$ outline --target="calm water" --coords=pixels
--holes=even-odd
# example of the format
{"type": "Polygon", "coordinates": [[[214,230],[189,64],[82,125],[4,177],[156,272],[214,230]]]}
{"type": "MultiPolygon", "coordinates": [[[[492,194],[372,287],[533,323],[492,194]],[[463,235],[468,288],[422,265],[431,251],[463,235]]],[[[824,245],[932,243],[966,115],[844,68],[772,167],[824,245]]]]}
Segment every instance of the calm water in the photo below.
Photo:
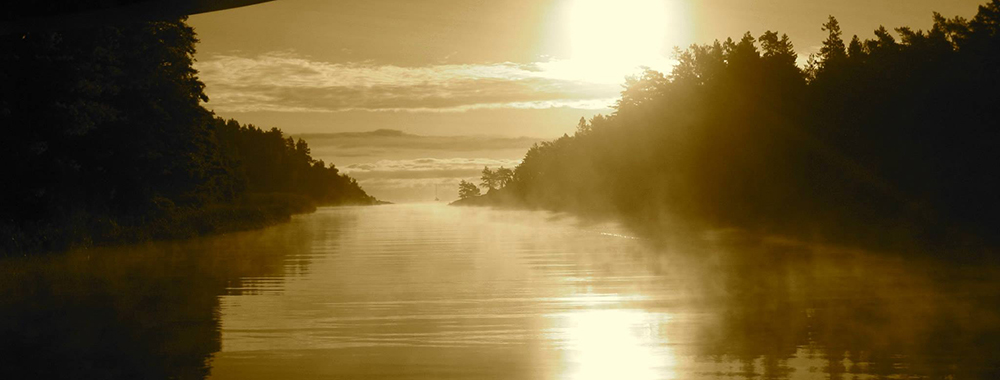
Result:
{"type": "Polygon", "coordinates": [[[329,208],[265,230],[188,241],[76,252],[51,258],[0,260],[0,378],[420,379],[684,379],[781,378],[802,379],[933,378],[1000,378],[1000,270],[982,265],[972,268],[797,244],[721,231],[652,240],[636,238],[619,225],[586,223],[552,213],[447,207],[442,205],[395,205],[363,208],[329,208]]]}

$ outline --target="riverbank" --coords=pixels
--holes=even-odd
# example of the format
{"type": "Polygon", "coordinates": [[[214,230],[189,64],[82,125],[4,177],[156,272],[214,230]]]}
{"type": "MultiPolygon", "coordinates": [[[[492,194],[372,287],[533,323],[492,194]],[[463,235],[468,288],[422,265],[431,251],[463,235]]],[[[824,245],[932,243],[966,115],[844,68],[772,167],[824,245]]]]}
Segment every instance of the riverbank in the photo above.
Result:
{"type": "Polygon", "coordinates": [[[449,206],[486,207],[501,209],[542,210],[565,213],[587,220],[620,223],[639,236],[647,237],[654,241],[669,243],[674,237],[687,235],[714,234],[720,231],[763,237],[784,241],[878,252],[890,256],[913,257],[934,257],[951,261],[997,263],[997,246],[981,236],[959,228],[942,224],[920,224],[910,221],[894,221],[889,219],[859,219],[853,224],[837,224],[818,219],[808,223],[742,223],[732,221],[728,223],[703,217],[666,212],[656,207],[640,207],[630,211],[619,209],[609,203],[580,205],[573,207],[555,207],[521,196],[515,191],[505,189],[478,196],[453,201],[449,206]]]}
{"type": "Polygon", "coordinates": [[[263,127],[220,118],[202,105],[209,100],[194,68],[195,31],[181,19],[59,31],[52,31],[0,37],[0,73],[19,73],[4,84],[24,91],[0,93],[0,125],[11,126],[0,144],[0,160],[7,165],[6,182],[0,189],[0,256],[21,256],[79,248],[182,238],[260,228],[289,220],[292,214],[309,212],[322,205],[379,204],[357,182],[331,163],[313,158],[307,141],[291,138],[275,126],[263,127]]]}
{"type": "Polygon", "coordinates": [[[529,208],[525,202],[506,191],[502,190],[495,190],[486,194],[460,199],[449,203],[450,206],[484,206],[510,208],[517,208],[522,209],[529,208]]]}
{"type": "MultiPolygon", "coordinates": [[[[200,208],[173,208],[165,205],[160,212],[140,220],[133,220],[77,213],[56,222],[17,225],[7,221],[0,221],[0,256],[23,256],[37,254],[61,252],[81,248],[124,245],[152,241],[188,239],[201,236],[260,229],[277,224],[290,221],[292,215],[314,212],[320,206],[330,206],[326,204],[318,204],[307,197],[293,194],[249,194],[237,202],[226,204],[215,204],[200,208]]],[[[372,200],[366,203],[346,203],[337,205],[381,205],[389,202],[372,200]]]]}

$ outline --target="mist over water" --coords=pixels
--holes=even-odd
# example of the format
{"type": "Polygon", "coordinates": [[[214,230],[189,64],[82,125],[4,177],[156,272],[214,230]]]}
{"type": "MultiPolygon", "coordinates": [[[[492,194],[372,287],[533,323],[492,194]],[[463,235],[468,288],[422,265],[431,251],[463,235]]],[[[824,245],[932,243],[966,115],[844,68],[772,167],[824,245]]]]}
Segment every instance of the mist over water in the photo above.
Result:
{"type": "Polygon", "coordinates": [[[5,169],[0,189],[0,379],[1000,379],[1000,178],[995,167],[1000,160],[1000,0],[954,0],[932,13],[940,1],[891,2],[762,0],[753,2],[636,0],[392,1],[365,2],[279,1],[188,19],[184,15],[263,2],[230,0],[209,7],[168,0],[53,0],[6,7],[0,18],[0,159],[5,169]]]}
{"type": "Polygon", "coordinates": [[[995,267],[970,267],[827,247],[816,247],[729,231],[656,238],[642,237],[614,223],[585,222],[562,214],[416,204],[355,208],[326,208],[260,232],[238,233],[186,241],[74,252],[69,255],[2,261],[11,274],[0,280],[0,374],[12,379],[28,373],[77,378],[187,378],[240,379],[307,378],[567,378],[571,379],[760,378],[784,379],[914,377],[995,378],[1000,360],[1000,296],[995,267]]]}

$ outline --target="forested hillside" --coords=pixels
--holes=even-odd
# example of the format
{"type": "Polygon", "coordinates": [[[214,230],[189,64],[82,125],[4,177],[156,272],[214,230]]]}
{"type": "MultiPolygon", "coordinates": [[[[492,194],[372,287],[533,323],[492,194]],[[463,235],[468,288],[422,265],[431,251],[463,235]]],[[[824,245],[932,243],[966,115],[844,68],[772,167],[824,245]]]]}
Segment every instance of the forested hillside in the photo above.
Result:
{"type": "Polygon", "coordinates": [[[192,65],[196,39],[194,31],[182,20],[48,32],[31,32],[0,36],[0,122],[4,135],[0,155],[5,168],[0,187],[0,252],[16,254],[63,249],[71,246],[190,236],[211,232],[259,227],[324,204],[372,204],[376,201],[331,165],[311,159],[306,142],[287,140],[277,128],[267,131],[218,119],[200,104],[208,99],[192,65]]]}
{"type": "Polygon", "coordinates": [[[527,205],[564,210],[623,215],[642,224],[654,225],[670,220],[701,221],[717,227],[733,226],[822,240],[861,241],[883,245],[918,242],[959,244],[997,240],[1000,223],[1000,54],[1000,0],[992,0],[971,20],[934,15],[930,30],[879,28],[871,39],[845,38],[835,17],[822,27],[829,35],[805,69],[796,65],[796,52],[789,38],[776,32],[692,47],[678,53],[679,63],[669,75],[652,71],[628,80],[612,115],[580,121],[576,134],[532,147],[516,170],[513,183],[504,190],[527,205]]]}

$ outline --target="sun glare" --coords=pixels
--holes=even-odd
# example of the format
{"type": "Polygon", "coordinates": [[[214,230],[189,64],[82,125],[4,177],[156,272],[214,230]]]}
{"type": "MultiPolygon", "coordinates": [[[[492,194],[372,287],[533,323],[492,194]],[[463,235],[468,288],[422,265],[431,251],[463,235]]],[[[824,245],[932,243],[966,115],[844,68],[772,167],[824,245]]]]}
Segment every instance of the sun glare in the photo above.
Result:
{"type": "Polygon", "coordinates": [[[638,66],[657,66],[663,59],[664,44],[667,27],[667,11],[663,0],[574,0],[569,16],[569,31],[571,42],[572,68],[567,67],[595,81],[612,76],[609,80],[620,82],[623,76],[635,71],[638,66]]]}
{"type": "Polygon", "coordinates": [[[671,378],[676,377],[673,368],[677,363],[672,351],[664,342],[664,337],[658,335],[660,328],[669,321],[665,315],[648,313],[636,310],[602,309],[591,309],[571,312],[560,316],[563,326],[560,330],[567,351],[566,370],[562,377],[575,380],[608,379],[634,379],[638,380],[671,378]]]}

